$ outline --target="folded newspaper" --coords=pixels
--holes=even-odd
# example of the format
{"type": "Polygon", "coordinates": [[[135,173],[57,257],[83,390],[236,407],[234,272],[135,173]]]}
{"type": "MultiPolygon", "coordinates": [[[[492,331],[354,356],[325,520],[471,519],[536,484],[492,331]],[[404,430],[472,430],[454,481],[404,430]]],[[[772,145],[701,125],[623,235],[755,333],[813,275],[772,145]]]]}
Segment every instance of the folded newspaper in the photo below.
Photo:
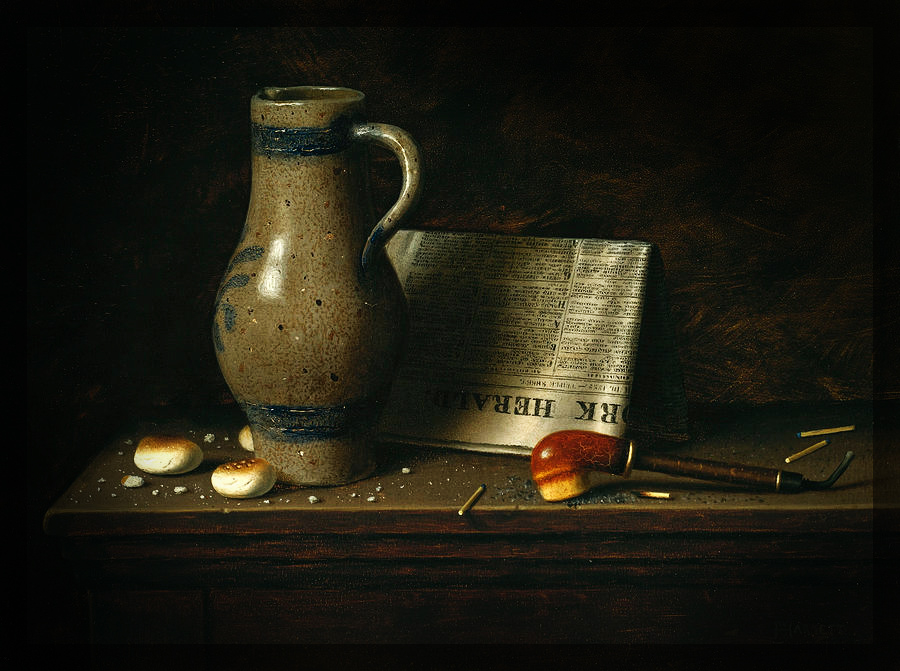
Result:
{"type": "Polygon", "coordinates": [[[558,429],[587,429],[618,436],[642,433],[673,441],[687,439],[687,414],[683,380],[665,291],[663,266],[657,246],[647,242],[519,236],[469,232],[400,231],[390,242],[387,250],[405,290],[410,308],[409,336],[403,360],[380,422],[380,439],[386,441],[528,456],[539,439],[558,429]]]}

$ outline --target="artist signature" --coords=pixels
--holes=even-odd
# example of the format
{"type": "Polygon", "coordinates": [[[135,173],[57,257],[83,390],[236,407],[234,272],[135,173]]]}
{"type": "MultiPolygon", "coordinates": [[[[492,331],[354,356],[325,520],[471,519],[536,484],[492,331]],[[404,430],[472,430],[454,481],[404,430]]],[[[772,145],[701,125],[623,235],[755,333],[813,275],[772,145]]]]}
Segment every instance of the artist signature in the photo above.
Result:
{"type": "Polygon", "coordinates": [[[784,622],[772,622],[774,638],[777,642],[787,642],[839,640],[846,636],[846,628],[837,623],[807,622],[798,621],[784,622]]]}

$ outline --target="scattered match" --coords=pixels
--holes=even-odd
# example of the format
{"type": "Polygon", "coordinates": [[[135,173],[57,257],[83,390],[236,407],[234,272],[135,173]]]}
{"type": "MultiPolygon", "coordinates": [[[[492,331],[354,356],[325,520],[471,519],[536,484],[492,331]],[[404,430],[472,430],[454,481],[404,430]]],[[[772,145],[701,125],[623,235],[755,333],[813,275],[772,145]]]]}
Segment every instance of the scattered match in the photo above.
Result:
{"type": "Polygon", "coordinates": [[[804,431],[798,432],[795,436],[799,438],[808,437],[831,434],[843,432],[847,432],[855,430],[855,425],[847,425],[849,426],[844,426],[832,428],[828,428],[804,431]]]}
{"type": "Polygon", "coordinates": [[[478,499],[486,489],[486,484],[481,484],[463,506],[458,510],[458,514],[462,516],[471,509],[478,499]]]}
{"type": "Polygon", "coordinates": [[[785,458],[785,463],[790,463],[810,454],[830,444],[830,440],[825,439],[797,453],[785,458]]]}

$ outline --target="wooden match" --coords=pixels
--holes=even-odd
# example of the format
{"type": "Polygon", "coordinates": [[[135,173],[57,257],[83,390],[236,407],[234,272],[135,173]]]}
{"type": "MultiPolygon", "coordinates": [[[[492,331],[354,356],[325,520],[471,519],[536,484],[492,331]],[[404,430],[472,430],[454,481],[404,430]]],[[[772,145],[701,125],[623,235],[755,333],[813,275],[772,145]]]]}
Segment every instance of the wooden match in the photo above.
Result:
{"type": "Polygon", "coordinates": [[[855,430],[855,425],[849,425],[838,427],[803,431],[796,433],[796,437],[800,438],[807,437],[831,434],[835,433],[846,432],[855,430]]]}
{"type": "Polygon", "coordinates": [[[830,440],[825,439],[797,453],[785,458],[785,463],[789,463],[818,450],[826,445],[830,444],[830,440]]]}
{"type": "Polygon", "coordinates": [[[486,489],[486,484],[481,484],[463,506],[458,510],[458,514],[461,516],[465,514],[475,503],[481,495],[486,489]]]}

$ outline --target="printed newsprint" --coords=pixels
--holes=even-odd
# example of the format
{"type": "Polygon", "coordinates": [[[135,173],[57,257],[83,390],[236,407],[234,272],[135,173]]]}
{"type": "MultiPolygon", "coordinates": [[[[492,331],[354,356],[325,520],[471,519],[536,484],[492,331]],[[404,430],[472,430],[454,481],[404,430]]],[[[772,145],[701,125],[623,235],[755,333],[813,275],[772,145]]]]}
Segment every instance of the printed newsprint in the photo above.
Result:
{"type": "Polygon", "coordinates": [[[671,326],[661,260],[656,245],[638,241],[514,236],[485,233],[422,231],[399,231],[387,247],[409,301],[410,325],[404,359],[380,423],[381,440],[527,456],[539,439],[556,430],[580,428],[619,436],[642,431],[670,441],[687,439],[687,416],[682,375],[671,326]]]}

